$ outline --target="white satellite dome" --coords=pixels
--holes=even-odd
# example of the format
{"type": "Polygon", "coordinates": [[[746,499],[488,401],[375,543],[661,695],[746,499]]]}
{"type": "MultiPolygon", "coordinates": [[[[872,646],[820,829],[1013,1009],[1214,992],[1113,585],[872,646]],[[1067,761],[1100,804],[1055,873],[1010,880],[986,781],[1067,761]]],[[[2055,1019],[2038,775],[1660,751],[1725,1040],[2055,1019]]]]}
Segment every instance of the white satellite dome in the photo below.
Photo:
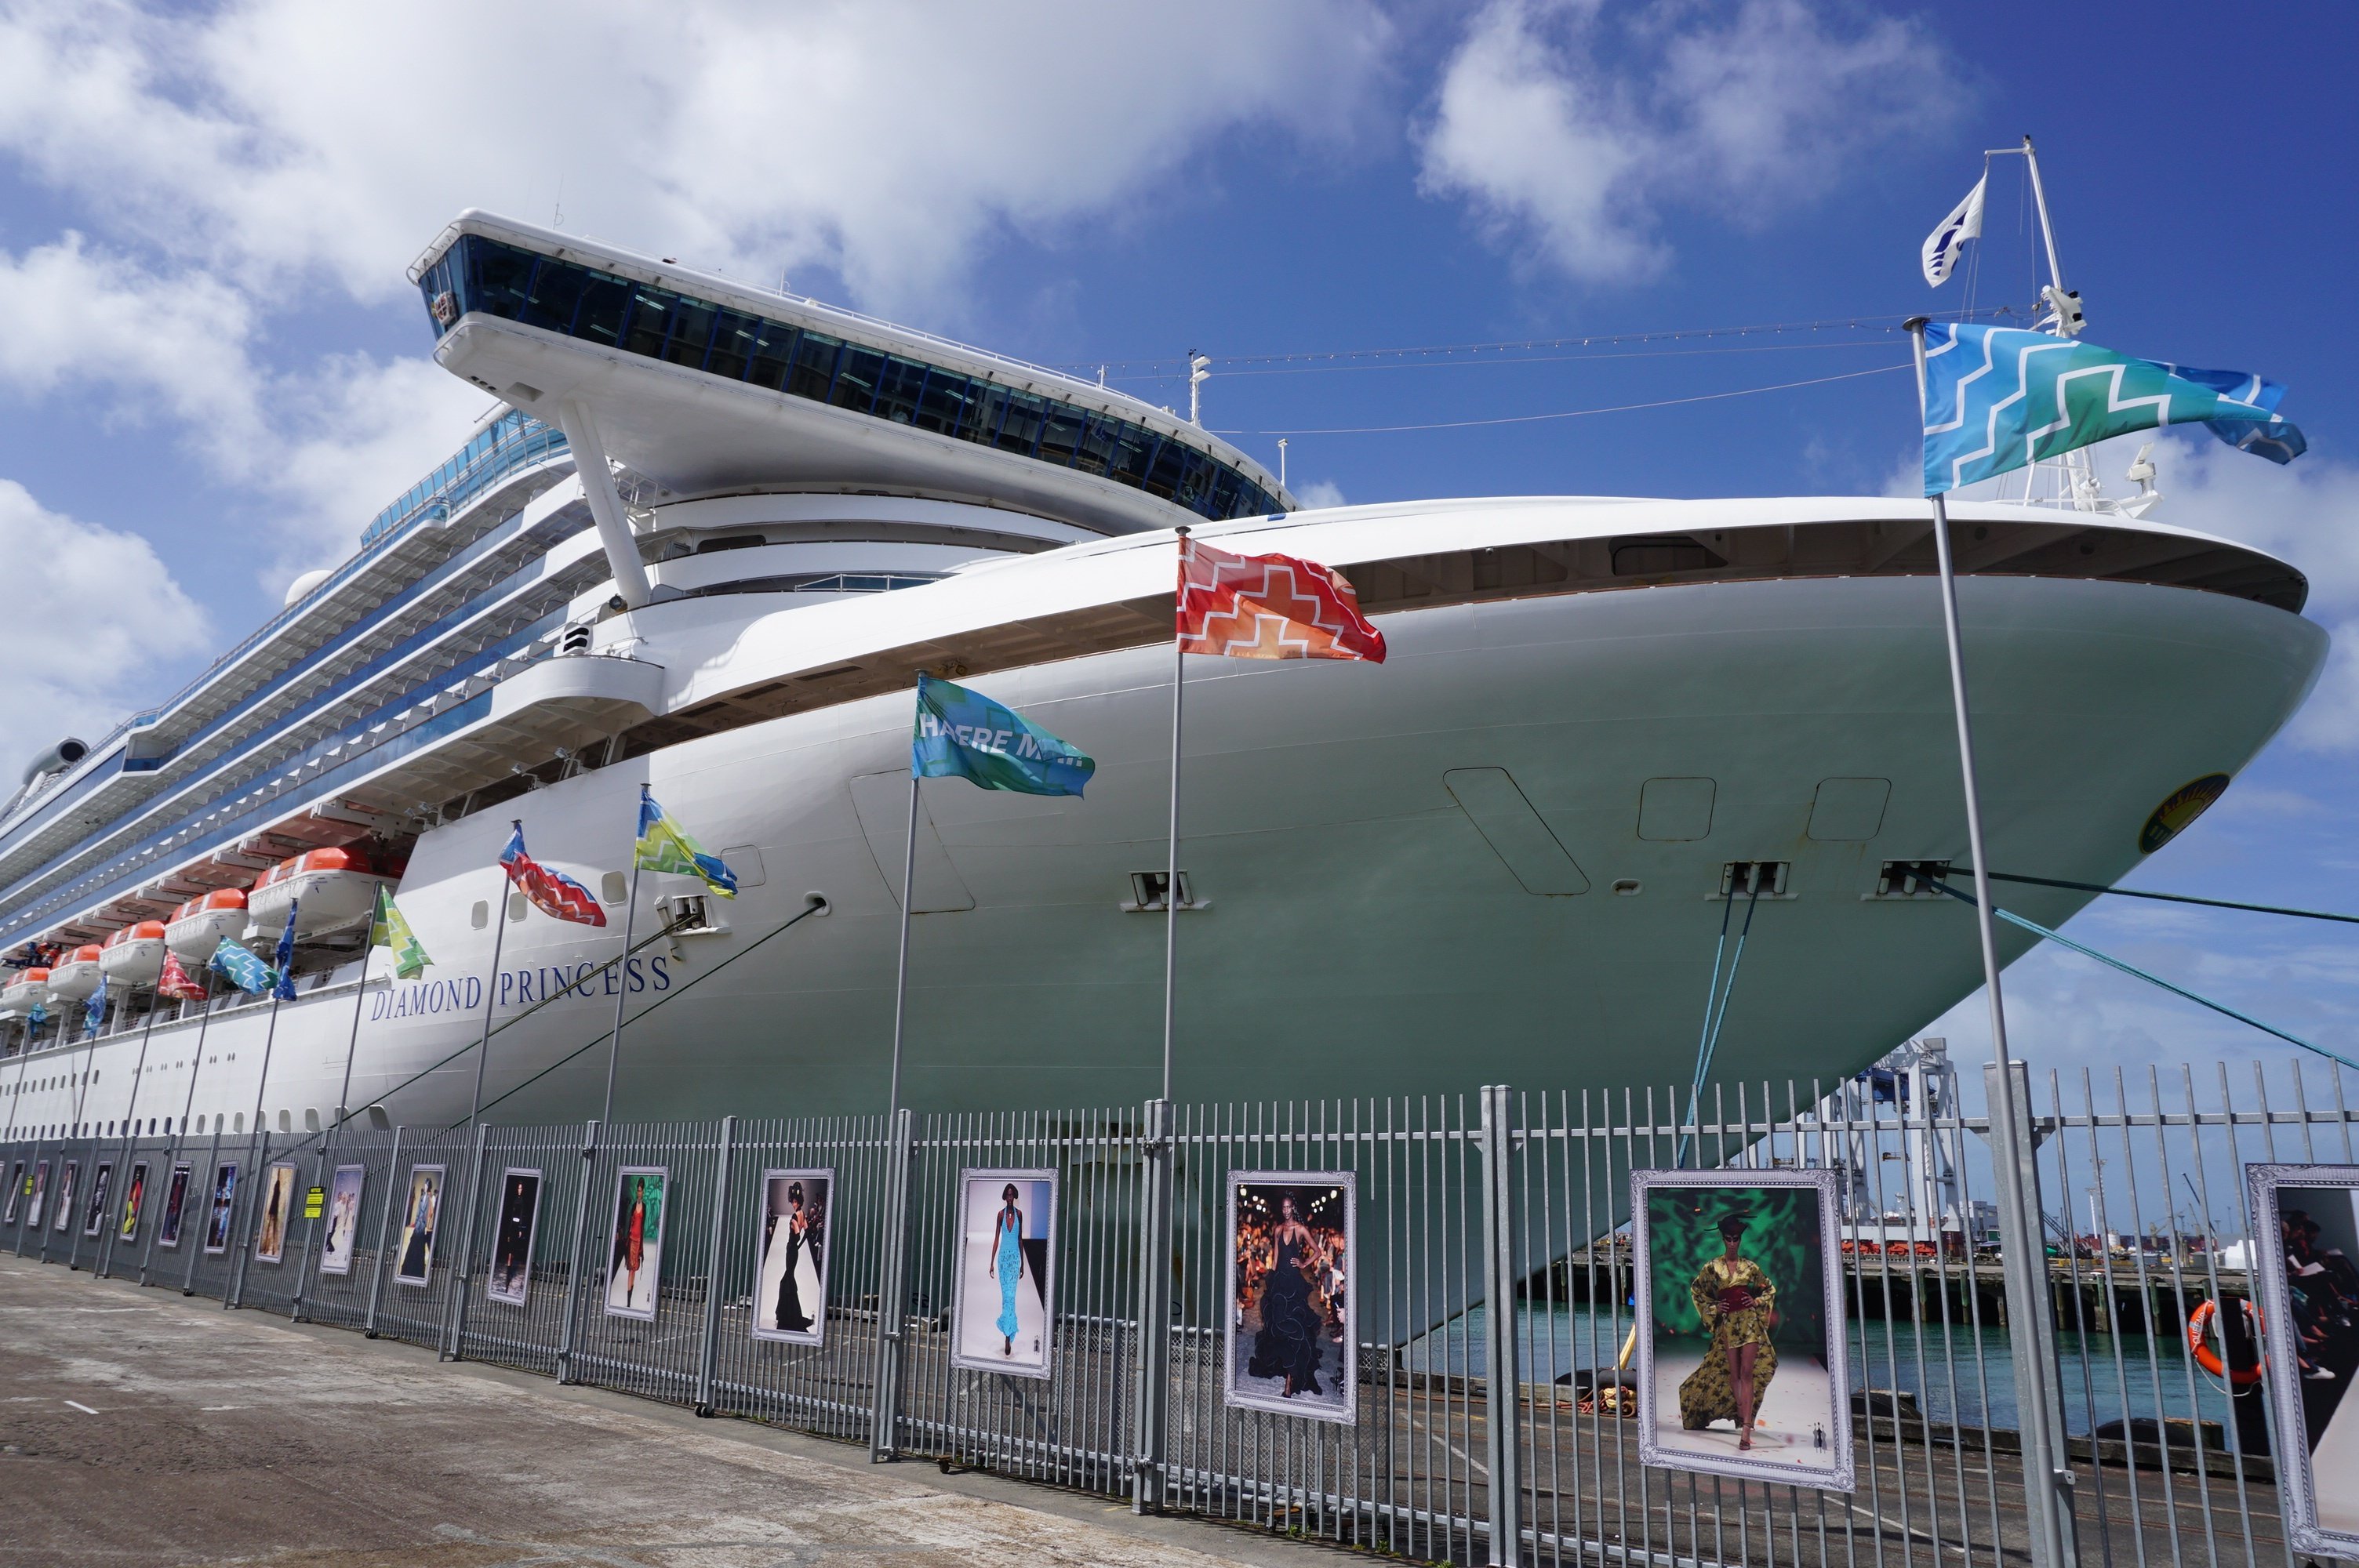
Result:
{"type": "Polygon", "coordinates": [[[333,568],[322,568],[308,571],[296,578],[288,586],[283,602],[283,608],[291,608],[323,584],[333,575],[333,568]]]}

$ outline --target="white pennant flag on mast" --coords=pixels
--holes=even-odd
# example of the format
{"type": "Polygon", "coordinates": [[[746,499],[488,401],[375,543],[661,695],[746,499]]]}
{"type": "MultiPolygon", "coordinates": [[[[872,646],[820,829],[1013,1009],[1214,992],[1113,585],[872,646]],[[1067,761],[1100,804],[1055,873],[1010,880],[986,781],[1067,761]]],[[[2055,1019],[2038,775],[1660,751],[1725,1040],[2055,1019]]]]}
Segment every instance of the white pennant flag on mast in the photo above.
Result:
{"type": "Polygon", "coordinates": [[[1922,248],[1922,269],[1929,285],[1940,287],[1951,275],[1966,242],[1981,236],[1987,174],[1987,170],[1970,192],[1927,238],[1922,248]]]}

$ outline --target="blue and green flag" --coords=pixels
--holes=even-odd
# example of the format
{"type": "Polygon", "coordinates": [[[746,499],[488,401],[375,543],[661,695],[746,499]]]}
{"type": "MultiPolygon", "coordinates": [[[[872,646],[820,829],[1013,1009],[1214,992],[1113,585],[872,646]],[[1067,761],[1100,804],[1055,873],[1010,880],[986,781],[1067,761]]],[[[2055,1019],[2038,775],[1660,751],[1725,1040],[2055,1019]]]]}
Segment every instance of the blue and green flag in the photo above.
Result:
{"type": "Polygon", "coordinates": [[[923,674],[919,680],[915,725],[911,751],[913,777],[962,777],[983,788],[1046,795],[1082,795],[1096,766],[1093,758],[982,694],[923,674]]]}
{"type": "Polygon", "coordinates": [[[253,993],[271,989],[277,979],[277,972],[251,951],[224,935],[209,961],[209,968],[222,975],[243,991],[253,993]]]}
{"type": "Polygon", "coordinates": [[[738,890],[738,878],[722,859],[710,853],[666,814],[643,786],[635,850],[635,865],[641,870],[698,876],[715,893],[734,899],[738,890]]]}
{"type": "Polygon", "coordinates": [[[2221,440],[2283,465],[2307,449],[2302,433],[2276,412],[2285,386],[2247,373],[2212,371],[2133,358],[2090,343],[2022,329],[1935,321],[1925,326],[1924,484],[1930,497],[2116,436],[2173,424],[2204,423],[2221,440]]]}

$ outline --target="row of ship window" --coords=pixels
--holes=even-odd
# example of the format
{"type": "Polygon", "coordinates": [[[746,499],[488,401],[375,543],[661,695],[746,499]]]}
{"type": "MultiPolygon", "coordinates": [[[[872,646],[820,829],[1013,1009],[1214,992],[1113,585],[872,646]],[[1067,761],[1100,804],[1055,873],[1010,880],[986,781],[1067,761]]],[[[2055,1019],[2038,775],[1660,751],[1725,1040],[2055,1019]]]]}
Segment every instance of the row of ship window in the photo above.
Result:
{"type": "Polygon", "coordinates": [[[1217,520],[1276,513],[1279,502],[1238,470],[1179,440],[1112,416],[644,285],[475,235],[463,235],[420,279],[429,308],[447,293],[453,302],[435,312],[439,333],[465,313],[477,311],[1047,462],[1107,477],[1217,520]]]}

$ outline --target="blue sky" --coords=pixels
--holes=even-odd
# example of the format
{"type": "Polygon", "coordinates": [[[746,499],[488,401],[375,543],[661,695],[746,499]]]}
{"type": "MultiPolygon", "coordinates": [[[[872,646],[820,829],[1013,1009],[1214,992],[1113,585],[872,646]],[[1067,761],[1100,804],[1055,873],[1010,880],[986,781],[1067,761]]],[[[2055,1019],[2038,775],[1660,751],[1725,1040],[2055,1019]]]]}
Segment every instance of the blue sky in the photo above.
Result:
{"type": "MultiPolygon", "coordinates": [[[[364,17],[287,0],[170,8],[0,0],[0,542],[28,588],[0,639],[19,682],[0,698],[0,751],[21,755],[163,695],[269,611],[294,574],[347,554],[368,514],[461,440],[483,400],[429,365],[425,318],[401,271],[451,212],[479,204],[876,311],[1041,361],[1093,366],[1158,403],[1185,401],[1147,362],[1212,353],[1205,421],[1275,464],[1275,434],[1526,416],[1663,401],[1658,409],[1447,430],[1289,437],[1288,478],[1329,500],[1513,492],[1706,494],[1892,492],[1907,481],[1914,410],[1905,373],[1677,403],[1901,364],[1890,333],[1836,330],[1415,362],[1250,364],[1251,357],[1872,319],[1958,307],[1968,284],[1926,288],[1916,248],[1998,147],[2038,137],[2068,282],[2085,293],[2092,340],[2137,353],[2276,375],[2313,449],[2290,471],[2176,438],[2164,449],[2162,519],[2252,539],[2302,566],[2339,652],[2310,708],[2201,825],[2136,873],[2140,886],[2355,910],[2350,769],[2359,741],[2359,465],[2347,305],[2359,11],[2326,4],[2278,7],[2265,28],[2209,6],[1877,8],[1819,0],[1704,4],[1006,5],[959,13],[893,5],[568,6],[562,24],[435,0],[364,17]]],[[[2115,903],[2076,920],[2074,933],[2359,1056],[2350,928],[2115,903]]],[[[2020,1050],[2063,1063],[2283,1057],[2258,1037],[2075,959],[2038,954],[2010,971],[2020,1050]]],[[[1995,162],[1975,303],[2026,302],[2032,288],[2018,159],[1995,162]]],[[[1967,1060],[1986,1048],[1978,1001],[1941,1023],[1967,1060]]]]}

